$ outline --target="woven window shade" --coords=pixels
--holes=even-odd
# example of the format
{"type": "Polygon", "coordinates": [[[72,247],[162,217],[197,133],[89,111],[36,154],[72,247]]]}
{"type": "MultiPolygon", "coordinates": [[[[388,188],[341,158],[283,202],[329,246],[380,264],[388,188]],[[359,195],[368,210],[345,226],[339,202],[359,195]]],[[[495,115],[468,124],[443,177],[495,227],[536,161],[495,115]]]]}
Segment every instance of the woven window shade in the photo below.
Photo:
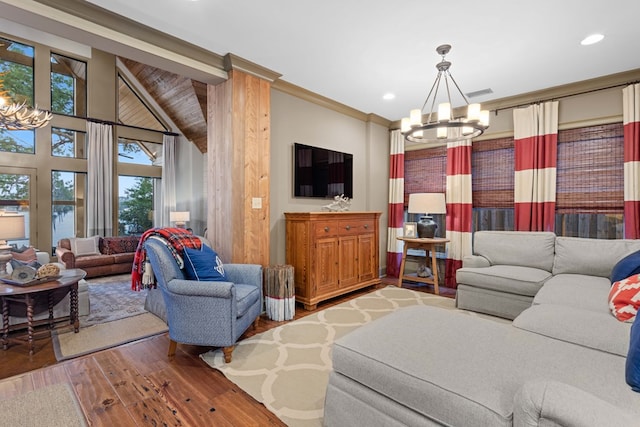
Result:
{"type": "Polygon", "coordinates": [[[436,148],[410,151],[405,152],[404,206],[408,205],[409,194],[414,193],[444,193],[446,185],[446,158],[447,154],[446,147],[440,147],[436,148]]]}
{"type": "Polygon", "coordinates": [[[557,182],[556,209],[558,213],[611,213],[622,212],[624,207],[623,123],[612,124],[560,131],[558,137],[557,182]]]}
{"type": "Polygon", "coordinates": [[[473,208],[513,208],[514,198],[514,138],[501,138],[498,139],[474,142],[472,146],[472,174],[473,208]]]}

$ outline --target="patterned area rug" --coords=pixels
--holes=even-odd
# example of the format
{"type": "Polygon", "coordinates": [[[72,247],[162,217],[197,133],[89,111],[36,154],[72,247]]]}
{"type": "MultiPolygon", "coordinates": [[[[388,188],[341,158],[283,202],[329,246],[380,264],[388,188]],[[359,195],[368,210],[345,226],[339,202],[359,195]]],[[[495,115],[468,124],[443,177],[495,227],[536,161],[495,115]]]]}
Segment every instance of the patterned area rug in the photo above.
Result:
{"type": "Polygon", "coordinates": [[[455,311],[455,303],[453,299],[390,286],[359,297],[352,300],[272,329],[239,342],[233,353],[232,362],[225,365],[222,350],[210,351],[200,356],[207,364],[219,370],[228,378],[265,406],[289,426],[322,426],[325,391],[331,366],[331,350],[333,342],[356,328],[388,314],[399,308],[416,305],[436,306],[455,311]]]}
{"type": "Polygon", "coordinates": [[[146,291],[139,292],[131,290],[131,274],[118,275],[87,279],[90,305],[90,312],[88,316],[80,316],[81,327],[91,326],[91,325],[109,322],[145,313],[144,307],[144,303],[146,296],[146,291]]]}

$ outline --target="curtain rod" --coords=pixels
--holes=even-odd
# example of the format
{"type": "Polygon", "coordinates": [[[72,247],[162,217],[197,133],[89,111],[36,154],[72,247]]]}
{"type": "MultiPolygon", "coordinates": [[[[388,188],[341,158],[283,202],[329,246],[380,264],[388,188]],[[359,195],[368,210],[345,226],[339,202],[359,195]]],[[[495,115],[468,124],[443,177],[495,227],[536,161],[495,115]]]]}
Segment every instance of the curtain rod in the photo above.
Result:
{"type": "Polygon", "coordinates": [[[110,125],[115,126],[120,126],[135,129],[153,132],[161,133],[168,136],[180,136],[180,134],[168,131],[162,131],[151,129],[145,128],[138,126],[124,124],[111,121],[94,118],[80,116],[76,115],[72,115],[62,114],[62,116],[76,118],[80,119],[84,119],[91,122],[110,125]]]}
{"type": "Polygon", "coordinates": [[[521,104],[517,105],[498,108],[494,110],[496,116],[500,110],[505,110],[514,109],[528,106],[550,101],[558,100],[575,96],[616,88],[630,85],[635,84],[640,82],[640,80],[636,80],[629,82],[621,83],[602,88],[592,89],[565,95],[550,98],[521,104]]]}

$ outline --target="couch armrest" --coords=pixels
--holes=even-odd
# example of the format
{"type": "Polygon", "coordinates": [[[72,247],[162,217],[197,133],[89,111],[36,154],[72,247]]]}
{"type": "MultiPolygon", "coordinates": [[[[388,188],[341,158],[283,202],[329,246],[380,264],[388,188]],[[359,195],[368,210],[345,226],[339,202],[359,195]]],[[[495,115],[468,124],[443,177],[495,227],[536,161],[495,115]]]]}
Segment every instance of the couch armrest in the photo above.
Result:
{"type": "Polygon", "coordinates": [[[56,254],[58,261],[64,265],[66,269],[71,269],[75,268],[75,257],[74,253],[70,250],[65,248],[58,247],[56,249],[56,254]]]}
{"type": "Polygon", "coordinates": [[[488,259],[482,256],[476,255],[469,255],[463,257],[462,264],[463,268],[477,268],[488,267],[491,265],[488,259]]]}
{"type": "Polygon", "coordinates": [[[584,427],[605,425],[628,426],[636,425],[637,418],[623,408],[616,406],[578,388],[561,382],[540,380],[528,382],[523,385],[514,398],[513,427],[527,427],[545,425],[557,425],[579,427],[584,427]]]}

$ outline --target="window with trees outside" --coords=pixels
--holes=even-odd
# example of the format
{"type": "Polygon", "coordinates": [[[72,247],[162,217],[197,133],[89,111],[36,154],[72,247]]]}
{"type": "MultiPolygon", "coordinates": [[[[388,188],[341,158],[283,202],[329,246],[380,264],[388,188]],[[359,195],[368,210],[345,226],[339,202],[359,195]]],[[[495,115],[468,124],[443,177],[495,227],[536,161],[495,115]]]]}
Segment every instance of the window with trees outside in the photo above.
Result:
{"type": "MultiPolygon", "coordinates": [[[[2,38],[0,38],[0,82],[2,86],[0,90],[12,103],[24,103],[30,106],[34,106],[34,47],[2,38]]],[[[35,132],[31,130],[8,130],[0,127],[0,151],[18,153],[35,154],[35,132]]]]}
{"type": "Polygon", "coordinates": [[[86,173],[63,171],[52,171],[52,197],[51,201],[52,209],[52,253],[55,253],[57,243],[60,239],[65,238],[75,237],[83,234],[85,220],[84,215],[85,211],[84,200],[86,200],[86,184],[87,180],[86,173]]]}
{"type": "MultiPolygon", "coordinates": [[[[118,235],[139,235],[153,225],[154,188],[156,183],[159,179],[146,176],[135,176],[119,174],[118,221],[118,235]]],[[[163,144],[120,138],[118,142],[118,163],[152,166],[156,164],[163,144]]]]}

